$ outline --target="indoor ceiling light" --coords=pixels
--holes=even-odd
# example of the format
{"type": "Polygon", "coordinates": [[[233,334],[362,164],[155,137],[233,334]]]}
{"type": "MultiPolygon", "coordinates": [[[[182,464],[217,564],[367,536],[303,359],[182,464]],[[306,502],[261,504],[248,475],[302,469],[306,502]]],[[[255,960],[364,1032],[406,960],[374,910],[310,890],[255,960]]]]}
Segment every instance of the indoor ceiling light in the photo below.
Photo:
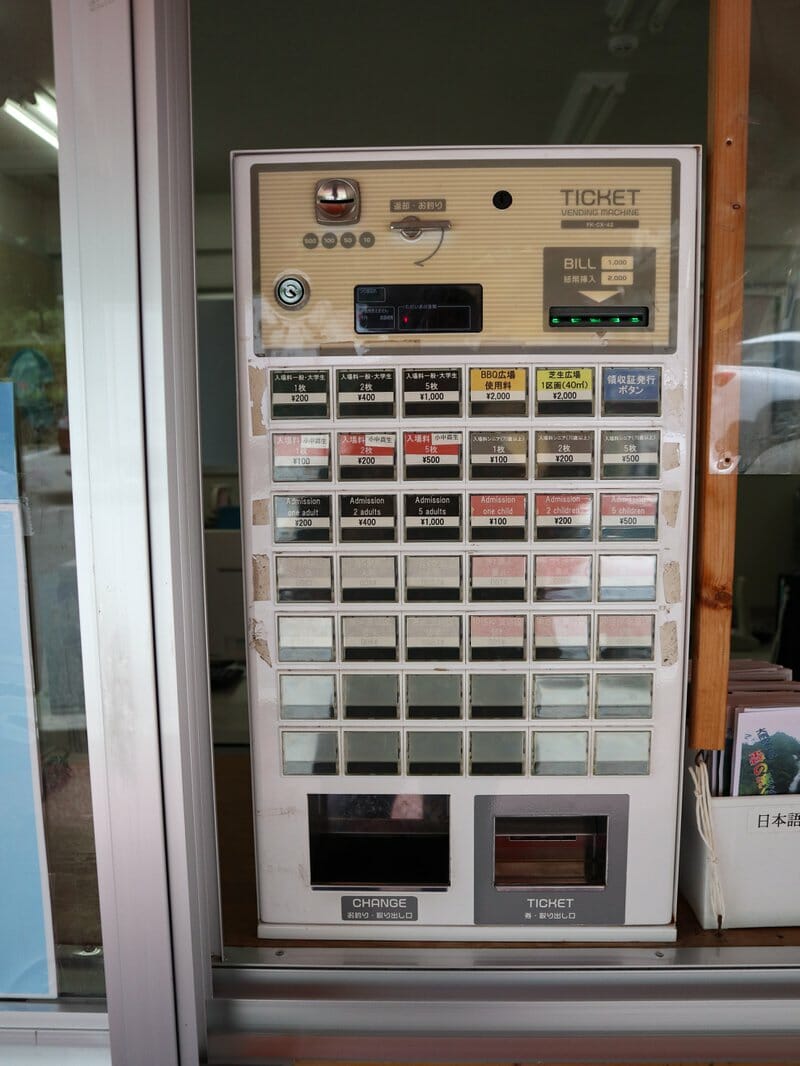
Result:
{"type": "Polygon", "coordinates": [[[7,99],[2,106],[3,112],[10,116],[53,147],[58,149],[57,125],[57,114],[55,100],[48,94],[37,90],[34,95],[34,103],[23,102],[19,103],[11,99],[7,99]]]}

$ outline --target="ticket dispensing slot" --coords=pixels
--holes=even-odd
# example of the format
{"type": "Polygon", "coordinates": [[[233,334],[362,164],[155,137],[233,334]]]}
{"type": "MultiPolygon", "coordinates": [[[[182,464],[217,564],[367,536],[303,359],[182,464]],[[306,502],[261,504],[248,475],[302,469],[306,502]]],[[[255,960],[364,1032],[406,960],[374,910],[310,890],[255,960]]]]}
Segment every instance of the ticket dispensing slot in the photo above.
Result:
{"type": "Polygon", "coordinates": [[[236,153],[233,165],[242,507],[249,640],[248,665],[260,937],[297,940],[666,941],[674,939],[675,870],[688,627],[685,601],[692,516],[698,157],[694,148],[519,148],[236,153]]]}

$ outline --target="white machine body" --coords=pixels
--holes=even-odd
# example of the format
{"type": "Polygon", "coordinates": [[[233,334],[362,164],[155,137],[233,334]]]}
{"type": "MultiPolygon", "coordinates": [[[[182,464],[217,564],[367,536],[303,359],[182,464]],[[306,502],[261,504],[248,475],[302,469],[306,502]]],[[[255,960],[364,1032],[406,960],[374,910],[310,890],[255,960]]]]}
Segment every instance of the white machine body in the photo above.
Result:
{"type": "Polygon", "coordinates": [[[588,147],[267,152],[234,154],[233,169],[243,534],[260,936],[376,940],[668,940],[674,937],[675,873],[685,696],[696,345],[699,149],[588,147]]]}

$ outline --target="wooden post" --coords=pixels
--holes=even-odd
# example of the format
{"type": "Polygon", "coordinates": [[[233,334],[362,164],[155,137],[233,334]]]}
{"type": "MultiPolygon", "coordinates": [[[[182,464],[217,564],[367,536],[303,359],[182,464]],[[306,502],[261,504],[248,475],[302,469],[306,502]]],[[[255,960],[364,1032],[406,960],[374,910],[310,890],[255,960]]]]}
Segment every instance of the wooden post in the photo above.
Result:
{"type": "Polygon", "coordinates": [[[692,624],[692,678],[690,690],[689,744],[694,748],[718,749],[724,747],[727,682],[730,652],[736,522],[739,400],[738,378],[715,390],[715,379],[721,368],[739,364],[742,334],[750,48],[751,0],[711,0],[706,255],[704,290],[704,340],[700,369],[698,433],[698,487],[694,606],[692,624]]]}

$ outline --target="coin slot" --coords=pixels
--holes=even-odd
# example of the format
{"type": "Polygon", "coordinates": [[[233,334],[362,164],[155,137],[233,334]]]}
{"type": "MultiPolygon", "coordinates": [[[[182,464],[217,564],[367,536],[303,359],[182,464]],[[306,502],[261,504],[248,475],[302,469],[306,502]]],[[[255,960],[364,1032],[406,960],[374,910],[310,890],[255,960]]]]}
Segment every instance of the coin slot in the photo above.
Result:
{"type": "Polygon", "coordinates": [[[608,817],[603,815],[569,816],[548,815],[529,817],[496,817],[494,823],[494,886],[500,888],[578,886],[602,886],[606,884],[608,817]]]}

